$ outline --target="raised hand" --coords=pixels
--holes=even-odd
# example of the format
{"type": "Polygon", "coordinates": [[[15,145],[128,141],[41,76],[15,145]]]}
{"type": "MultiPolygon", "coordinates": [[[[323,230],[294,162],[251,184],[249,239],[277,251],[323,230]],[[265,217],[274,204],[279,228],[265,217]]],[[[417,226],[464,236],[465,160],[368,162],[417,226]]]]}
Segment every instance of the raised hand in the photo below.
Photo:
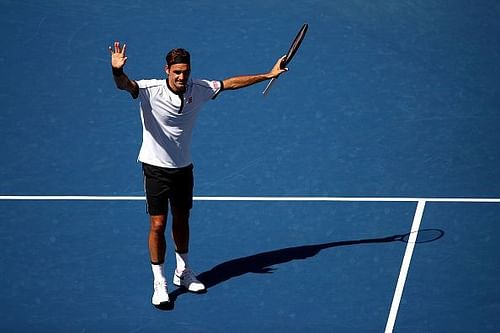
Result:
{"type": "Polygon", "coordinates": [[[123,68],[127,60],[126,53],[126,44],[123,44],[123,47],[120,47],[120,41],[115,41],[113,47],[109,46],[109,50],[111,54],[111,60],[112,72],[115,83],[118,89],[127,91],[131,94],[133,98],[137,98],[139,93],[139,89],[136,82],[129,79],[127,75],[124,73],[123,68]]]}
{"type": "Polygon", "coordinates": [[[114,47],[109,46],[109,50],[111,54],[111,64],[113,68],[118,69],[122,69],[124,66],[127,60],[126,53],[126,44],[123,44],[123,47],[120,47],[120,43],[121,42],[117,41],[114,43],[114,47]]]}

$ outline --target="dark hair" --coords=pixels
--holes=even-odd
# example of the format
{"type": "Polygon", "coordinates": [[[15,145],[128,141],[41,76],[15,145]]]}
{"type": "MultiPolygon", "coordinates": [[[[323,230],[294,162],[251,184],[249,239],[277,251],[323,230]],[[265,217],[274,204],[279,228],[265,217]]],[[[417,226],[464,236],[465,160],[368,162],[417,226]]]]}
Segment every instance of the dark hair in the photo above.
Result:
{"type": "Polygon", "coordinates": [[[180,48],[177,48],[173,49],[167,54],[166,59],[167,65],[170,66],[174,64],[182,63],[190,65],[190,54],[187,50],[180,48]]]}

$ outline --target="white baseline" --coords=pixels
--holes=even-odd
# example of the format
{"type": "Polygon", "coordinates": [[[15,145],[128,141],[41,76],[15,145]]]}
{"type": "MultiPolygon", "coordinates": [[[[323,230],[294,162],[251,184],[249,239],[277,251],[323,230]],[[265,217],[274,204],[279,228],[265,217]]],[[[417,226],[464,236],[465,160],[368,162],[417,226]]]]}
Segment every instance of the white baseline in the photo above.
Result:
{"type": "MultiPolygon", "coordinates": [[[[319,202],[418,202],[422,201],[429,202],[469,203],[500,203],[500,198],[471,198],[451,197],[447,198],[417,197],[326,197],[304,196],[297,197],[281,196],[194,196],[194,201],[280,201],[319,202]]],[[[145,201],[145,196],[125,196],[115,195],[111,196],[101,195],[1,195],[0,200],[17,200],[21,201],[40,200],[55,201],[59,200],[64,201],[145,201]]]]}

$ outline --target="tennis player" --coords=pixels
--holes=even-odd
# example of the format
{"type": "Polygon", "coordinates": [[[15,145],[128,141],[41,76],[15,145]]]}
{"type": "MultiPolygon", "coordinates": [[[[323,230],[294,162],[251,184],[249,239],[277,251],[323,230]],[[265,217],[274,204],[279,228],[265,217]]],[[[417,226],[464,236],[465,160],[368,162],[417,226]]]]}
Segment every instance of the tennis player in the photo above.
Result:
{"type": "Polygon", "coordinates": [[[143,133],[143,139],[138,158],[142,165],[150,226],[148,243],[154,281],[153,306],[164,307],[171,305],[167,288],[167,280],[164,273],[164,264],[166,252],[165,233],[169,206],[172,216],[172,235],[175,247],[176,267],[173,277],[173,284],[195,293],[205,292],[206,288],[196,277],[188,262],[189,238],[189,218],[193,200],[193,165],[190,149],[192,133],[198,113],[206,102],[216,98],[219,93],[225,90],[235,90],[277,77],[288,69],[279,67],[284,57],[280,58],[268,73],[232,77],[221,81],[190,79],[191,68],[189,52],[183,49],[173,49],[167,54],[165,67],[166,79],[132,80],[123,72],[126,61],[126,45],[116,41],[110,49],[113,78],[118,89],[128,91],[134,99],[139,98],[143,133]]]}

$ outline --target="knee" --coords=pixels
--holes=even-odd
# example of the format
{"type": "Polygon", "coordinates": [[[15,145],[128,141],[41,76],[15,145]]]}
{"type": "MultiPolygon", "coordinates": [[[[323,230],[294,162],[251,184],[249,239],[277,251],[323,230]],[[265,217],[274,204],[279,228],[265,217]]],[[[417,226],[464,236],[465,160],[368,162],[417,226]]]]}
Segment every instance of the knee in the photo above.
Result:
{"type": "Polygon", "coordinates": [[[165,232],[166,224],[166,216],[151,216],[150,219],[150,230],[153,232],[157,233],[161,233],[165,232]]]}

